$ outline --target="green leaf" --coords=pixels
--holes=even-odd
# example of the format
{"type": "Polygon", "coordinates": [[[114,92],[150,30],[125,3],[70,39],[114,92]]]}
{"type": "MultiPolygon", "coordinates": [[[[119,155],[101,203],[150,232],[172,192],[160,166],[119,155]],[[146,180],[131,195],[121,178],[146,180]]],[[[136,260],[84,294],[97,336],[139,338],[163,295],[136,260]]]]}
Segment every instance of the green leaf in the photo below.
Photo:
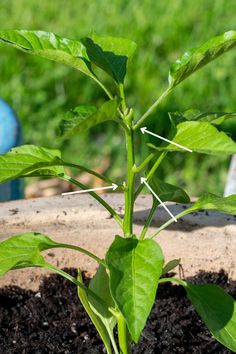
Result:
{"type": "Polygon", "coordinates": [[[181,259],[174,259],[170,261],[164,266],[162,273],[162,275],[166,274],[175,268],[180,264],[181,259]]]}
{"type": "Polygon", "coordinates": [[[115,304],[113,298],[112,298],[109,286],[109,277],[105,268],[103,265],[99,265],[99,267],[96,273],[90,282],[89,287],[92,291],[102,298],[107,305],[107,310],[104,310],[104,307],[98,302],[93,298],[91,296],[87,296],[90,303],[90,305],[94,312],[99,316],[106,327],[109,326],[110,330],[114,330],[113,329],[116,323],[116,319],[115,318],[108,309],[109,308],[115,308],[115,304]]]}
{"type": "Polygon", "coordinates": [[[214,125],[218,125],[222,124],[225,120],[235,117],[236,117],[236,113],[216,112],[205,112],[203,113],[197,109],[190,109],[184,112],[170,112],[169,115],[172,122],[176,125],[185,121],[195,121],[208,122],[214,125]]]}
{"type": "Polygon", "coordinates": [[[169,74],[169,87],[172,88],[174,87],[184,80],[199,69],[218,57],[236,46],[236,31],[228,31],[221,35],[213,38],[209,40],[199,47],[191,50],[187,52],[172,65],[169,74]]]}
{"type": "Polygon", "coordinates": [[[96,110],[95,106],[79,106],[67,113],[66,117],[62,120],[59,127],[60,133],[64,138],[67,138],[86,130],[92,127],[105,121],[112,120],[116,120],[117,102],[116,97],[115,99],[105,102],[100,108],[96,110]]]}
{"type": "Polygon", "coordinates": [[[236,215],[236,195],[232,195],[227,197],[220,197],[210,193],[205,193],[207,194],[202,195],[191,207],[183,211],[181,214],[185,215],[199,210],[215,210],[226,213],[234,215],[236,215]]]}
{"type": "Polygon", "coordinates": [[[154,302],[159,279],[162,272],[163,262],[163,255],[160,247],[155,241],[147,239],[140,241],[135,238],[124,238],[116,236],[106,255],[106,262],[110,271],[110,287],[113,298],[124,317],[133,340],[137,343],[145,324],[154,302]]]}
{"type": "Polygon", "coordinates": [[[61,154],[59,150],[50,149],[39,147],[32,145],[24,145],[12,149],[7,153],[3,155],[0,155],[0,183],[22,176],[57,176],[64,175],[64,169],[61,165],[61,154]]]}
{"type": "MultiPolygon", "coordinates": [[[[110,337],[108,332],[100,317],[94,312],[94,310],[91,305],[89,299],[88,301],[88,296],[86,292],[82,287],[77,287],[78,296],[84,308],[91,320],[99,334],[104,344],[108,354],[112,354],[112,352],[110,342],[110,337]]],[[[83,285],[83,281],[81,272],[79,270],[78,275],[78,281],[83,285]]]]}
{"type": "Polygon", "coordinates": [[[94,33],[93,33],[91,37],[87,37],[81,40],[85,47],[86,47],[88,56],[91,62],[98,66],[108,74],[118,83],[123,83],[126,73],[128,61],[133,55],[136,49],[136,44],[132,41],[128,39],[123,38],[111,37],[101,37],[94,33]]]}
{"type": "Polygon", "coordinates": [[[154,192],[158,195],[163,202],[166,201],[173,201],[179,203],[189,203],[190,199],[186,192],[181,188],[164,182],[156,177],[157,176],[153,176],[149,181],[149,183],[154,192]]]}
{"type": "Polygon", "coordinates": [[[91,64],[87,55],[86,49],[83,44],[79,41],[72,40],[61,37],[51,32],[38,31],[18,30],[0,30],[0,41],[15,47],[19,49],[28,53],[32,54],[65,64],[74,68],[93,78],[97,78],[94,74],[91,69],[91,64]]]}
{"type": "MultiPolygon", "coordinates": [[[[205,122],[195,122],[191,121],[178,124],[174,136],[171,140],[196,152],[200,153],[217,155],[222,154],[232,154],[236,153],[236,143],[223,132],[219,132],[216,128],[209,123],[205,122]]],[[[163,143],[162,145],[157,147],[149,143],[148,146],[156,150],[161,151],[173,151],[186,152],[182,148],[168,143],[163,143]]]]}
{"type": "Polygon", "coordinates": [[[49,149],[32,145],[24,145],[19,147],[14,148],[4,155],[0,155],[0,183],[19,177],[56,176],[60,178],[65,178],[64,168],[61,166],[66,166],[75,168],[93,175],[107,182],[108,183],[112,183],[109,179],[102,175],[83,166],[70,163],[64,161],[60,158],[61,154],[58,150],[49,149]]]}
{"type": "Polygon", "coordinates": [[[0,243],[0,276],[6,274],[9,270],[17,268],[35,266],[43,266],[46,264],[44,259],[40,252],[48,249],[58,247],[58,244],[50,239],[46,236],[38,233],[26,233],[22,235],[17,235],[10,238],[0,243]]]}
{"type": "Polygon", "coordinates": [[[229,294],[225,293],[223,289],[215,285],[192,285],[188,284],[185,288],[189,299],[193,304],[201,317],[214,337],[221,343],[226,347],[236,353],[236,302],[229,294]]]}

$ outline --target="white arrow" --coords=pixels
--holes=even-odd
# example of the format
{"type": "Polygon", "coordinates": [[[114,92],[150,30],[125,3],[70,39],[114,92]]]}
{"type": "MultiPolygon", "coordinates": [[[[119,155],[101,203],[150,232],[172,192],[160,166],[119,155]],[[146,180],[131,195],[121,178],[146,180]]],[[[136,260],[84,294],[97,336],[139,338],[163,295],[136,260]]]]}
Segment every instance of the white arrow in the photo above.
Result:
{"type": "Polygon", "coordinates": [[[141,177],[141,184],[143,184],[143,182],[146,186],[156,198],[159,202],[164,208],[174,221],[177,222],[177,220],[174,216],[166,206],[156,194],[153,190],[149,185],[147,182],[147,179],[143,177],[141,177]]]}
{"type": "Polygon", "coordinates": [[[156,137],[170,143],[171,144],[172,144],[189,152],[192,152],[192,150],[183,146],[179,144],[169,140],[163,137],[153,133],[147,130],[147,127],[143,127],[139,130],[141,130],[142,134],[147,133],[156,137]]]}
{"type": "Polygon", "coordinates": [[[62,195],[69,195],[73,194],[86,193],[94,191],[101,190],[112,189],[113,191],[117,189],[118,187],[119,186],[114,183],[113,182],[111,186],[97,188],[85,190],[81,190],[72,192],[62,193],[62,195]]]}

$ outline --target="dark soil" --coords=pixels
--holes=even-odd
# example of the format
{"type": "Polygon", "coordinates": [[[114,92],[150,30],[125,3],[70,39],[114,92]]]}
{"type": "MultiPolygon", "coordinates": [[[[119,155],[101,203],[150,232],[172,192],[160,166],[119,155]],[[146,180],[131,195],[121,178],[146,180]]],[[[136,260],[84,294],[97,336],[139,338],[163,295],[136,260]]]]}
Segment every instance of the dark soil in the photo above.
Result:
{"type": "MultiPolygon", "coordinates": [[[[6,287],[0,290],[0,354],[99,354],[104,353],[104,348],[93,326],[89,321],[77,297],[75,286],[57,275],[53,275],[48,278],[44,279],[38,292],[26,291],[14,286],[6,287]]],[[[189,302],[182,287],[164,283],[158,288],[158,297],[145,329],[138,345],[132,349],[132,354],[169,354],[176,353],[191,354],[226,354],[233,353],[214,340],[189,302]]],[[[202,272],[189,280],[194,283],[216,283],[226,289],[232,296],[236,298],[236,282],[230,281],[225,273],[222,271],[218,273],[206,273],[202,272]]],[[[71,274],[75,275],[75,270],[70,270],[71,274]]]]}

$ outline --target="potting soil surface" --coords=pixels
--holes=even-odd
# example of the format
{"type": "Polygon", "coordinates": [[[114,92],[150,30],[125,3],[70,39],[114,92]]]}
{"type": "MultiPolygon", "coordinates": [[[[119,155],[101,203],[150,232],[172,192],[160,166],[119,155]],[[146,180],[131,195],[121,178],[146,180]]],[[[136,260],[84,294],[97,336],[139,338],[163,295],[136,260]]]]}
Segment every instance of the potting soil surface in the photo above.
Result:
{"type": "MultiPolygon", "coordinates": [[[[15,286],[10,286],[0,289],[0,354],[97,354],[106,353],[93,325],[90,322],[77,297],[76,286],[57,275],[52,275],[43,280],[38,292],[27,291],[15,286]]],[[[185,290],[180,286],[165,283],[160,285],[157,294],[157,298],[149,319],[138,344],[132,347],[132,354],[170,354],[174,353],[189,354],[226,354],[233,353],[214,340],[189,301],[186,297],[185,290]]],[[[197,276],[187,279],[193,283],[214,283],[220,285],[235,298],[236,294],[236,282],[230,281],[223,270],[218,273],[208,273],[200,272],[197,276]]],[[[70,268],[69,273],[76,276],[76,270],[70,268]]]]}

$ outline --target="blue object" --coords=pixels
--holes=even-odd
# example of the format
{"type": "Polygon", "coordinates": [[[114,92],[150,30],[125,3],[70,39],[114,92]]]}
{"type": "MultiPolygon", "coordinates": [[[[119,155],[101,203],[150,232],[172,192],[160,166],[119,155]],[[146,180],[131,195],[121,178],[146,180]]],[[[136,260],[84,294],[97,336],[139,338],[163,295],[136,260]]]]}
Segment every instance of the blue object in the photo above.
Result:
{"type": "MultiPolygon", "coordinates": [[[[4,154],[12,148],[21,144],[21,132],[20,125],[15,113],[11,108],[4,100],[0,99],[0,154],[4,154]]],[[[6,201],[19,199],[23,198],[23,183],[19,180],[15,180],[4,183],[0,183],[0,201],[6,201]]]]}

